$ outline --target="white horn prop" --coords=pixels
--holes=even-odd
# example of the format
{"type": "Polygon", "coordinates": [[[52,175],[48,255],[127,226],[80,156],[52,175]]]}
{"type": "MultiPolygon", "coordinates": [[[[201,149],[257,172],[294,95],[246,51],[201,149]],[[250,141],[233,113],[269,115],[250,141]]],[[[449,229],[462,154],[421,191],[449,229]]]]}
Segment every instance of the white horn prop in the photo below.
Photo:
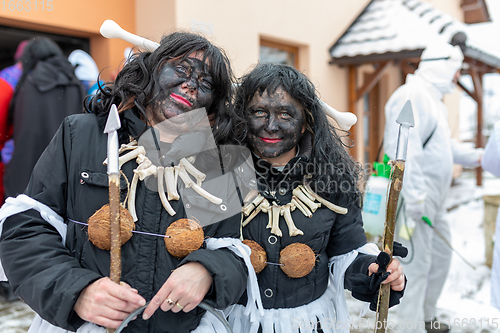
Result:
{"type": "Polygon", "coordinates": [[[357,121],[357,116],[354,114],[350,112],[340,112],[335,109],[321,100],[319,100],[324,110],[325,114],[335,120],[341,129],[345,130],[349,130],[357,121]]]}
{"type": "Polygon", "coordinates": [[[142,48],[150,52],[152,52],[158,48],[160,44],[144,38],[133,34],[123,29],[115,22],[111,20],[107,20],[103,22],[100,28],[101,35],[107,38],[118,38],[123,40],[127,42],[142,48]]]}

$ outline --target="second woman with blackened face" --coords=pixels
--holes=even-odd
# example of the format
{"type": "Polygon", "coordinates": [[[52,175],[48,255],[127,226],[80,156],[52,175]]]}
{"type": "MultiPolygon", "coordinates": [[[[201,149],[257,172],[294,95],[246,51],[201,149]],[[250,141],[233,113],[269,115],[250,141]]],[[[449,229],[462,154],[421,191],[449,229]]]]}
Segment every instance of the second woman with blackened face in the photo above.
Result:
{"type": "MultiPolygon", "coordinates": [[[[243,305],[247,301],[242,299],[230,314],[230,323],[243,332],[299,332],[297,325],[311,325],[324,318],[337,321],[348,320],[340,314],[347,313],[342,299],[344,284],[357,297],[363,293],[364,301],[376,299],[377,292],[368,289],[374,281],[391,284],[392,305],[398,303],[405,285],[405,279],[398,260],[394,259],[385,275],[377,275],[376,255],[358,254],[357,250],[366,251],[366,239],[361,218],[360,195],[357,185],[359,170],[355,162],[348,156],[336,131],[329,123],[322,109],[314,87],[307,78],[292,67],[278,64],[260,64],[242,79],[236,95],[235,104],[236,111],[244,116],[246,126],[243,132],[246,144],[253,153],[257,184],[248,194],[244,208],[243,235],[245,241],[258,255],[253,263],[256,271],[263,307],[270,311],[263,316],[256,312],[249,315],[243,305]],[[257,317],[257,323],[249,321],[257,317]],[[261,262],[257,259],[267,257],[261,262]]],[[[322,321],[317,327],[319,332],[335,332],[335,327],[322,321]]]]}
{"type": "Polygon", "coordinates": [[[273,164],[284,165],[297,153],[297,145],[305,130],[305,116],[304,111],[299,102],[294,99],[281,87],[277,87],[274,93],[270,94],[267,90],[262,93],[256,92],[245,111],[245,114],[248,120],[248,132],[247,139],[249,144],[258,156],[267,160],[273,164]]]}

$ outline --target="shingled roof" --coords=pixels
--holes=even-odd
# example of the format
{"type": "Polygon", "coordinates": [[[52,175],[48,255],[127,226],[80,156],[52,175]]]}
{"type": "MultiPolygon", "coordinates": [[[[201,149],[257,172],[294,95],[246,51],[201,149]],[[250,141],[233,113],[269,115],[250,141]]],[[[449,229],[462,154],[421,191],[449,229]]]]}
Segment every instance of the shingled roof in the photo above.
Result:
{"type": "Polygon", "coordinates": [[[331,63],[341,65],[353,65],[398,59],[419,58],[422,52],[430,41],[440,38],[454,45],[460,45],[466,58],[479,61],[494,68],[500,68],[500,51],[496,50],[491,44],[486,45],[471,33],[470,28],[465,24],[438,10],[429,4],[419,0],[372,0],[351,25],[329,50],[331,57],[331,63]]]}

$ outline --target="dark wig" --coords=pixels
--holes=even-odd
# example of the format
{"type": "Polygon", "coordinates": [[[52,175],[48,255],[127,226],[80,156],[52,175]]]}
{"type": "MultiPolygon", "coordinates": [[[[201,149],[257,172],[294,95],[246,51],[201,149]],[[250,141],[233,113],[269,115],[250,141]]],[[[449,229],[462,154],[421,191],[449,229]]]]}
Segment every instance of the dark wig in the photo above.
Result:
{"type": "MultiPolygon", "coordinates": [[[[257,92],[261,95],[267,90],[269,95],[273,95],[277,88],[281,87],[293,98],[302,105],[305,114],[306,124],[306,129],[311,135],[304,135],[301,140],[312,137],[312,150],[307,170],[315,170],[309,183],[314,190],[326,197],[332,197],[349,201],[358,199],[360,193],[357,185],[360,175],[361,167],[345,151],[346,146],[339,136],[337,130],[329,122],[322,108],[314,86],[308,78],[289,65],[265,63],[257,65],[251,72],[242,77],[235,99],[235,109],[238,114],[243,115],[249,103],[257,92]]],[[[246,136],[248,125],[246,123],[241,135],[246,136]]]]}
{"type": "Polygon", "coordinates": [[[173,59],[186,58],[192,53],[198,51],[203,53],[203,62],[206,62],[206,69],[212,77],[213,97],[213,102],[207,111],[208,115],[215,115],[214,134],[217,143],[229,138],[235,117],[231,116],[230,101],[233,77],[228,58],[223,50],[214,45],[201,35],[185,32],[175,32],[162,38],[160,45],[154,52],[141,52],[134,55],[118,74],[114,83],[109,83],[99,87],[98,93],[92,97],[90,103],[85,103],[87,111],[95,114],[101,118],[106,118],[112,104],[117,104],[119,112],[136,107],[142,116],[147,108],[151,105],[155,98],[156,91],[155,86],[157,84],[160,72],[166,61],[173,59]]]}

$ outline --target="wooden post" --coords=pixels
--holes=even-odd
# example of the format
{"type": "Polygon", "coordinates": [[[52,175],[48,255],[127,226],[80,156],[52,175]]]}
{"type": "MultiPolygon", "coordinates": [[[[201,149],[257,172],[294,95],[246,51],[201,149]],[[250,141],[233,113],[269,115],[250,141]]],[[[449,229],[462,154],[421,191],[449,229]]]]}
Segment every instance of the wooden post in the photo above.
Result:
{"type": "MultiPolygon", "coordinates": [[[[476,146],[477,148],[484,147],[483,128],[483,90],[482,79],[483,73],[479,72],[474,66],[470,66],[470,74],[472,78],[475,90],[474,94],[477,105],[477,123],[476,146]]],[[[476,174],[477,186],[482,186],[482,168],[479,166],[476,170],[476,174]]]]}
{"type": "MultiPolygon", "coordinates": [[[[358,90],[357,85],[357,68],[354,64],[349,66],[349,111],[355,114],[359,118],[364,116],[362,113],[358,115],[357,108],[357,102],[366,94],[371,92],[372,90],[380,80],[384,74],[390,67],[393,63],[393,61],[387,61],[378,64],[378,68],[374,72],[367,75],[363,81],[363,85],[358,90]]],[[[351,129],[351,134],[350,138],[354,141],[358,140],[360,145],[363,143],[359,141],[359,137],[357,134],[358,126],[354,125],[351,129]]],[[[362,156],[358,156],[357,149],[355,148],[350,151],[353,157],[358,160],[362,159],[362,156]]]]}

